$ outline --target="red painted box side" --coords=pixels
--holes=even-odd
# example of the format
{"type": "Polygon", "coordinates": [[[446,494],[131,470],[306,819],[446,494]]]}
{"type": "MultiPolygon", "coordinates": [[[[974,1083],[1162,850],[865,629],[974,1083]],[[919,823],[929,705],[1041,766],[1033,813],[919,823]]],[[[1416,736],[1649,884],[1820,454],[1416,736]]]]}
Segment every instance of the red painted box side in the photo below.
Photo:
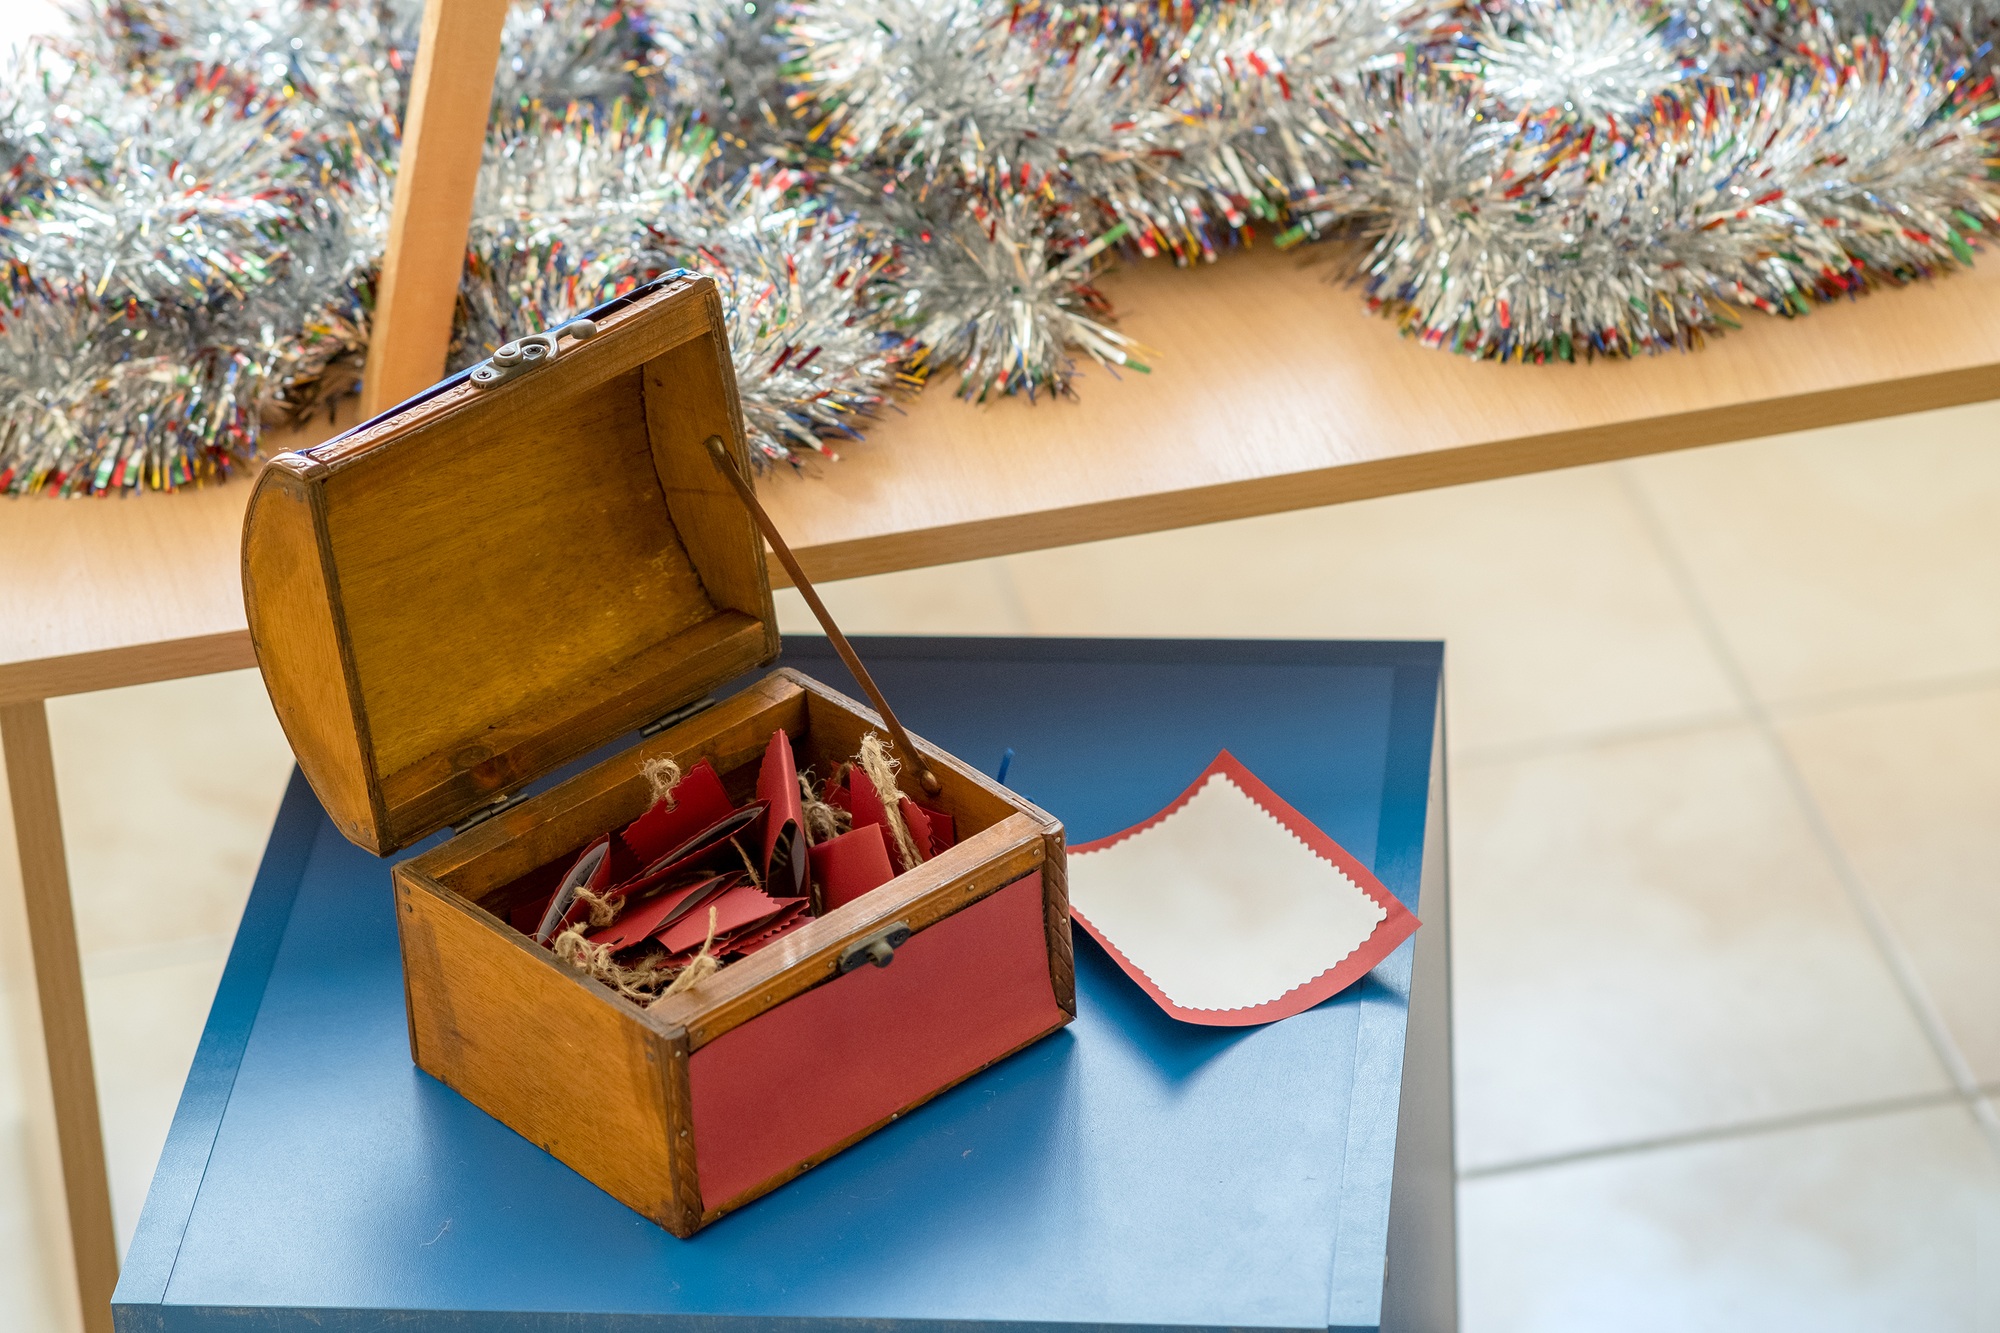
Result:
{"type": "Polygon", "coordinates": [[[704,1211],[726,1204],[798,1163],[820,1154],[1060,1025],[1067,1017],[1056,1003],[1049,974],[1040,871],[1025,876],[910,938],[887,968],[863,966],[767,1011],[694,1052],[688,1064],[696,1160],[704,1211]]]}

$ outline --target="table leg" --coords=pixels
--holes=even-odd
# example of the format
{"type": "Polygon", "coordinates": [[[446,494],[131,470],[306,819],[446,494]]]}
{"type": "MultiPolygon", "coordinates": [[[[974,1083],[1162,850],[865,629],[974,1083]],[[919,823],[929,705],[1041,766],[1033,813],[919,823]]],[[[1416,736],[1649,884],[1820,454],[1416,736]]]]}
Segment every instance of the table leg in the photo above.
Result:
{"type": "Polygon", "coordinates": [[[0,703],[0,737],[14,818],[43,1035],[52,1089],[71,1240],[86,1333],[112,1333],[111,1300],[117,1279],[118,1261],[78,945],[69,886],[45,702],[0,703]]]}
{"type": "Polygon", "coordinates": [[[445,374],[479,170],[482,161],[508,0],[427,0],[400,143],[387,244],[376,296],[362,395],[362,414],[372,417],[431,385],[445,374]]]}

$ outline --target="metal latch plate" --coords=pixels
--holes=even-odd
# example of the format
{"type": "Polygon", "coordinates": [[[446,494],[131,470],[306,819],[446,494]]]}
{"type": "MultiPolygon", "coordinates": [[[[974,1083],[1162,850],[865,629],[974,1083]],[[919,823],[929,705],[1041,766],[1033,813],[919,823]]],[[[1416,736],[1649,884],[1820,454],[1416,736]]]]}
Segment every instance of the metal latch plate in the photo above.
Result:
{"type": "Polygon", "coordinates": [[[844,974],[870,962],[879,968],[890,966],[896,952],[913,934],[907,921],[897,921],[849,945],[841,954],[838,965],[839,974],[844,974]]]}

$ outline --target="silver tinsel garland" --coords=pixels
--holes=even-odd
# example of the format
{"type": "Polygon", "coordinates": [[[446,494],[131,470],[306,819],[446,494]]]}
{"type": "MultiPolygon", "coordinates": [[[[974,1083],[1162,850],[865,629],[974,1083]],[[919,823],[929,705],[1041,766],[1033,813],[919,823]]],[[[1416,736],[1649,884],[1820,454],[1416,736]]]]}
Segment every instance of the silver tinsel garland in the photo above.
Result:
{"type": "Polygon", "coordinates": [[[496,129],[480,180],[453,365],[477,362],[507,339],[551,325],[674,267],[694,267],[716,276],[721,286],[738,384],[753,448],[767,462],[785,461],[797,453],[831,453],[826,440],[855,433],[854,423],[880,406],[913,350],[878,314],[888,295],[882,276],[896,262],[893,244],[853,219],[835,214],[799,172],[777,167],[719,181],[717,133],[705,123],[678,121],[616,101],[599,114],[573,111],[553,126],[526,115],[496,129]]]}
{"type": "MultiPolygon", "coordinates": [[[[1264,233],[1282,247],[1329,235],[1360,239],[1349,273],[1370,305],[1426,343],[1481,357],[1535,361],[1689,348],[1754,311],[1778,314],[1964,265],[2000,217],[1990,3],[1960,0],[1936,11],[1875,0],[1483,0],[1009,0],[522,0],[508,19],[453,351],[455,366],[678,264],[717,276],[757,454],[772,464],[825,455],[893,394],[953,374],[962,395],[1070,393],[1078,359],[1143,371],[1146,352],[1116,330],[1094,279],[1117,256],[1207,263],[1264,233]]],[[[0,491],[80,493],[177,486],[223,474],[254,456],[263,423],[327,407],[358,383],[421,0],[102,0],[73,35],[20,55],[0,99],[0,233],[8,288],[0,328],[0,491]]]]}

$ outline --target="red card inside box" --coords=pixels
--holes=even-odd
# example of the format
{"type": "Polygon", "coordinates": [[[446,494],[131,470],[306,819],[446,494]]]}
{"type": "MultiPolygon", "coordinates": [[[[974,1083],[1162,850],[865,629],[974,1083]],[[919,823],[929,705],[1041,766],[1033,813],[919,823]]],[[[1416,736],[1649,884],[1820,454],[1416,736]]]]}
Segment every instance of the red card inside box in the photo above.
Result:
{"type": "Polygon", "coordinates": [[[620,832],[618,840],[630,855],[633,870],[646,867],[735,810],[713,766],[705,759],[693,765],[673,788],[671,809],[665,802],[656,802],[648,811],[620,832]]]}
{"type": "MultiPolygon", "coordinates": [[[[886,809],[873,784],[864,778],[857,784],[855,770],[849,770],[844,801],[832,802],[850,811],[854,829],[869,826],[887,827],[886,809]]],[[[936,855],[936,850],[930,821],[924,810],[906,796],[898,796],[898,811],[921,856],[936,855]]],[[[893,852],[894,843],[892,838],[889,842],[893,852]]],[[[914,867],[903,866],[904,871],[914,867]]]]}
{"type": "Polygon", "coordinates": [[[632,899],[643,898],[659,887],[704,864],[718,872],[747,868],[748,854],[741,849],[746,841],[754,842],[763,807],[761,801],[733,811],[668,852],[641,873],[613,885],[610,891],[632,899]]]}
{"type": "Polygon", "coordinates": [[[783,911],[769,921],[745,930],[731,937],[726,946],[718,949],[719,953],[746,956],[772,943],[812,920],[806,899],[789,900],[783,911]]]}
{"type": "Polygon", "coordinates": [[[808,865],[801,790],[794,755],[788,735],[780,729],[773,734],[760,769],[757,794],[769,809],[763,832],[761,865],[765,883],[771,890],[792,897],[803,897],[807,891],[808,865]]]}
{"type": "MultiPolygon", "coordinates": [[[[922,825],[928,829],[928,855],[934,856],[956,844],[956,828],[953,816],[939,809],[916,802],[905,796],[900,799],[900,806],[913,833],[920,825],[911,820],[909,812],[913,810],[922,816],[922,825]]],[[[854,777],[850,770],[845,782],[829,786],[825,798],[830,805],[853,816],[855,825],[880,823],[882,818],[881,802],[867,786],[853,793],[848,789],[854,777]],[[856,801],[864,802],[861,810],[856,809],[856,801]]]]}
{"type": "Polygon", "coordinates": [[[663,892],[645,902],[622,910],[610,926],[588,933],[587,937],[593,945],[605,946],[617,951],[637,946],[665,927],[675,924],[683,913],[683,906],[693,912],[718,891],[726,889],[731,881],[739,876],[714,876],[683,888],[663,892]]]}
{"type": "Polygon", "coordinates": [[[539,917],[536,939],[542,943],[583,915],[584,907],[578,892],[583,889],[600,898],[611,886],[615,860],[616,841],[611,835],[602,835],[584,848],[539,917]]]}
{"type": "Polygon", "coordinates": [[[775,900],[746,882],[731,887],[709,903],[699,906],[654,936],[672,954],[691,953],[700,948],[710,932],[710,912],[714,913],[714,935],[719,940],[744,929],[767,922],[784,910],[786,903],[775,900]]]}
{"type": "Polygon", "coordinates": [[[1269,1022],[1303,1012],[1356,982],[1412,933],[1420,923],[1366,868],[1224,750],[1180,797],[1154,817],[1120,833],[1068,849],[1072,916],[1161,1007],[1179,1019],[1207,1025],[1240,1026],[1269,1022]]]}
{"type": "Polygon", "coordinates": [[[955,844],[956,839],[954,820],[950,814],[933,808],[910,802],[906,799],[904,805],[912,805],[923,814],[929,829],[929,855],[935,857],[955,844]]]}
{"type": "Polygon", "coordinates": [[[895,877],[885,832],[880,824],[864,824],[809,848],[813,882],[818,886],[822,911],[829,912],[888,882],[895,877]]]}

